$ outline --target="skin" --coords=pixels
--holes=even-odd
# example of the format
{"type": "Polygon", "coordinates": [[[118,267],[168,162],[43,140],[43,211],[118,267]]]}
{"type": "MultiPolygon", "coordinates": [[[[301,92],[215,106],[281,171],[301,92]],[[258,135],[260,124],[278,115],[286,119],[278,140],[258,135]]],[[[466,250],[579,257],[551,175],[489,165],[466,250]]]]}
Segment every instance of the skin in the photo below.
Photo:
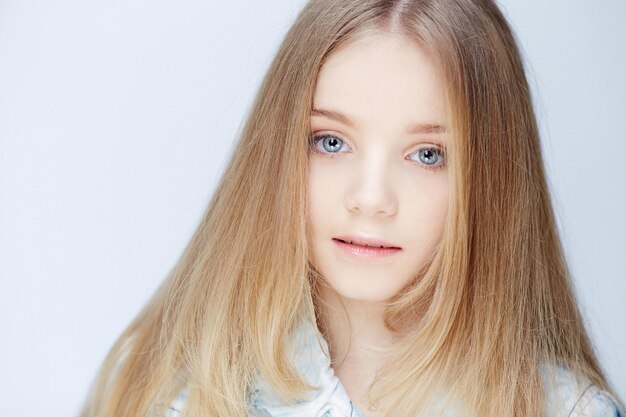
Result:
{"type": "Polygon", "coordinates": [[[363,396],[387,356],[375,348],[392,346],[395,340],[382,321],[386,301],[416,279],[432,257],[440,240],[448,207],[448,172],[444,152],[438,154],[438,149],[445,149],[447,117],[443,86],[428,54],[418,43],[400,34],[378,32],[367,34],[333,52],[320,71],[316,86],[311,124],[312,141],[309,156],[308,194],[310,263],[324,278],[320,289],[322,325],[329,341],[334,370],[358,408],[369,417],[377,414],[368,411],[363,396]],[[383,239],[402,249],[387,258],[359,259],[345,253],[332,238],[344,235],[355,235],[383,239]],[[408,127],[418,124],[442,125],[444,132],[408,132],[408,127]],[[321,109],[343,113],[353,121],[352,125],[316,111],[321,109]],[[325,141],[319,138],[324,134],[333,135],[325,141]]]}

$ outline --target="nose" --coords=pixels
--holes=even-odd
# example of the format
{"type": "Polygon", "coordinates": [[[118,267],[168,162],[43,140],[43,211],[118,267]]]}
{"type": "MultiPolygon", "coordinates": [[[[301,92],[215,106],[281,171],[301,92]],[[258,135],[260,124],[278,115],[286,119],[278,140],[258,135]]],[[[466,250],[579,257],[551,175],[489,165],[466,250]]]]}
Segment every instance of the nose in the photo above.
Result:
{"type": "Polygon", "coordinates": [[[390,217],[396,214],[398,210],[398,202],[397,193],[394,187],[394,182],[392,169],[385,165],[383,161],[374,161],[370,160],[355,168],[352,174],[350,183],[345,193],[344,200],[344,204],[349,211],[355,213],[359,213],[365,216],[372,216],[382,218],[390,217]]]}

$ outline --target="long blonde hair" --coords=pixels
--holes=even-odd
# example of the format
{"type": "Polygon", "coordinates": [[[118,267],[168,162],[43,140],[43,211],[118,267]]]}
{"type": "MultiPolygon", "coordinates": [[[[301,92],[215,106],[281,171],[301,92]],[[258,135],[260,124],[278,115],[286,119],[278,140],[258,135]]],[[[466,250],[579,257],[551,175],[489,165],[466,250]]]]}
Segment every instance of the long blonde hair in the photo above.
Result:
{"type": "Polygon", "coordinates": [[[385,319],[392,331],[397,318],[414,318],[415,325],[398,346],[397,359],[384,368],[371,388],[370,402],[390,416],[413,417],[432,411],[441,398],[463,405],[468,416],[544,416],[544,397],[540,369],[541,364],[558,364],[610,392],[595,356],[576,303],[552,211],[529,89],[515,38],[497,6],[489,0],[312,0],[305,6],[282,43],[260,89],[231,160],[201,222],[177,264],[155,295],[115,343],[101,368],[81,416],[106,417],[160,415],[181,388],[188,387],[184,416],[246,416],[246,394],[257,371],[283,398],[297,400],[310,388],[291,367],[285,348],[286,340],[302,318],[316,319],[314,275],[307,258],[306,180],[311,106],[317,75],[326,58],[338,47],[370,30],[396,30],[421,43],[430,53],[445,82],[453,138],[447,150],[450,173],[450,207],[442,240],[427,270],[391,302],[385,319]]]}

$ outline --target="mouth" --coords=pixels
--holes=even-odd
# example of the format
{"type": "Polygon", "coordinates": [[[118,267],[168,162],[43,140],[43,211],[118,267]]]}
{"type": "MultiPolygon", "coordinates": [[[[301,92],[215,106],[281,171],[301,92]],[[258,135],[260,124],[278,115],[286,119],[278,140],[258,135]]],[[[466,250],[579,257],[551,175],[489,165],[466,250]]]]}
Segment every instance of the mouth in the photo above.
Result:
{"type": "Polygon", "coordinates": [[[377,239],[364,239],[345,237],[339,238],[333,238],[333,240],[346,244],[361,246],[366,247],[388,249],[401,249],[401,248],[390,243],[377,239]]]}
{"type": "Polygon", "coordinates": [[[371,239],[347,237],[334,237],[333,241],[343,253],[355,258],[363,259],[380,258],[386,257],[399,252],[403,249],[391,243],[377,239],[371,239]]]}

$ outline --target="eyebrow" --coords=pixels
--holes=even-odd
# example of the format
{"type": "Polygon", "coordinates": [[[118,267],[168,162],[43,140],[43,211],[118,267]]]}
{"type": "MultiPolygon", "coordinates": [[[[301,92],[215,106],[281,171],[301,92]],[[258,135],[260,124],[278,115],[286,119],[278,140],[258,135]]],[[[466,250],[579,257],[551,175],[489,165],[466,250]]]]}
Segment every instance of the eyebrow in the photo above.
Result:
{"type": "MultiPolygon", "coordinates": [[[[407,134],[437,134],[446,132],[446,128],[444,125],[433,123],[416,123],[409,125],[407,130],[407,134]]],[[[334,120],[352,128],[355,128],[356,124],[349,116],[337,111],[325,109],[313,109],[310,116],[319,116],[328,118],[334,120]]]]}

